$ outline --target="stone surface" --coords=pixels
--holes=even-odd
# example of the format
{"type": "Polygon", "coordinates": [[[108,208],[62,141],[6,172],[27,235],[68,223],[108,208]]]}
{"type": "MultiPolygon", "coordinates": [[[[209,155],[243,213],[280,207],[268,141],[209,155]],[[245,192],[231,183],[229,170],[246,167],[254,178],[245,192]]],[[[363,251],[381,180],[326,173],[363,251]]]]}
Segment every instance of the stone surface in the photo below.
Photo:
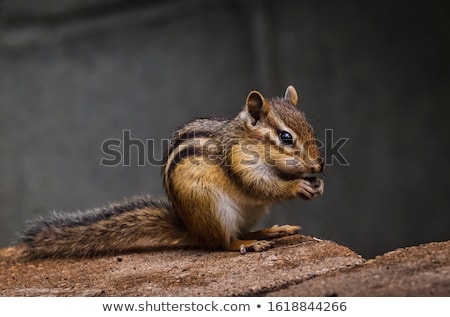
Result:
{"type": "Polygon", "coordinates": [[[20,262],[20,247],[0,248],[0,296],[264,296],[450,296],[450,241],[400,249],[368,261],[347,248],[330,241],[322,241],[303,235],[277,239],[275,248],[265,252],[242,255],[236,252],[207,251],[203,250],[177,250],[153,251],[79,260],[47,260],[36,262],[20,262]]]}
{"type": "Polygon", "coordinates": [[[253,296],[284,288],[288,285],[298,283],[318,275],[362,264],[363,258],[347,248],[330,241],[318,241],[306,236],[296,236],[277,240],[276,246],[269,251],[258,253],[248,253],[244,256],[236,252],[225,252],[197,250],[174,250],[129,254],[91,259],[73,260],[48,260],[30,263],[19,263],[15,257],[21,249],[15,247],[4,249],[0,252],[0,264],[1,296],[253,296]]]}
{"type": "Polygon", "coordinates": [[[325,274],[279,291],[268,294],[270,296],[450,296],[450,241],[438,243],[433,243],[396,250],[370,260],[358,267],[325,274]]]}

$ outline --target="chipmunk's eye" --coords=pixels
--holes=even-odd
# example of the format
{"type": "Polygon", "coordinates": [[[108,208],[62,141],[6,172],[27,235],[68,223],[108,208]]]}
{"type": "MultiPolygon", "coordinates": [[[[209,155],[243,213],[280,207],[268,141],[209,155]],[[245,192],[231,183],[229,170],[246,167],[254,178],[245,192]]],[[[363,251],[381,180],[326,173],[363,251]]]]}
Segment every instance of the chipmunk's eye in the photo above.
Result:
{"type": "Polygon", "coordinates": [[[294,143],[293,137],[292,136],[289,132],[285,131],[281,131],[280,133],[279,131],[279,138],[282,144],[287,145],[293,145],[294,143]]]}

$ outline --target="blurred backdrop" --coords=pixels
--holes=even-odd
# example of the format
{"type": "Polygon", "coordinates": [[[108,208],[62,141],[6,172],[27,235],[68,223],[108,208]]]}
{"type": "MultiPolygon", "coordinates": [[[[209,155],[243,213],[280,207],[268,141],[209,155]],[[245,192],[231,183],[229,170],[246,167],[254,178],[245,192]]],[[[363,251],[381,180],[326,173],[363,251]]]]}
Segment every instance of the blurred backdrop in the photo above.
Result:
{"type": "Polygon", "coordinates": [[[162,158],[161,139],[167,139],[176,128],[195,117],[234,116],[240,111],[250,90],[257,89],[267,96],[282,96],[289,83],[298,89],[300,106],[323,140],[326,129],[333,129],[333,143],[345,138],[349,140],[339,149],[349,164],[345,167],[336,158],[326,170],[324,196],[311,201],[294,200],[273,207],[271,215],[261,226],[288,223],[301,225],[304,233],[346,245],[368,258],[399,247],[450,238],[449,166],[450,48],[450,2],[399,2],[391,1],[361,2],[280,0],[276,1],[185,0],[180,1],[70,0],[0,1],[0,247],[10,245],[27,219],[45,215],[52,210],[84,210],[131,195],[150,193],[156,196],[163,195],[160,167],[147,164],[141,167],[134,147],[130,154],[130,166],[102,166],[102,143],[111,138],[122,139],[124,130],[129,130],[133,139],[156,140],[149,154],[156,161],[162,158]]]}

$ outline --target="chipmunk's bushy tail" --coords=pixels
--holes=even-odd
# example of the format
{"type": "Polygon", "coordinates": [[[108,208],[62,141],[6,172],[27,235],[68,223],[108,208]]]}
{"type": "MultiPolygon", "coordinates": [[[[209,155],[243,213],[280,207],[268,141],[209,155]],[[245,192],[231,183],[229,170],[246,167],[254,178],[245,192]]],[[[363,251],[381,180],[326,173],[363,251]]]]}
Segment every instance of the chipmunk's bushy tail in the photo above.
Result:
{"type": "Polygon", "coordinates": [[[101,255],[116,254],[124,252],[154,247],[189,246],[190,237],[186,229],[177,216],[175,211],[168,201],[157,200],[147,197],[137,197],[103,207],[83,212],[65,213],[54,213],[48,218],[41,218],[31,222],[20,238],[21,242],[26,246],[23,255],[28,260],[43,258],[70,258],[91,257],[101,255]]]}

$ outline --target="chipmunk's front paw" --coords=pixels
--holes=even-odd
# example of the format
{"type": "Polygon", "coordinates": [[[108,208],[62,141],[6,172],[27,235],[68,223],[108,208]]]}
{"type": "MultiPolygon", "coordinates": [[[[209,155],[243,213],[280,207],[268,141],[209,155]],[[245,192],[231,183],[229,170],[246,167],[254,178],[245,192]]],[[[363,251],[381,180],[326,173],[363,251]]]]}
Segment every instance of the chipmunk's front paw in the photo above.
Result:
{"type": "Polygon", "coordinates": [[[307,177],[300,180],[299,193],[300,197],[309,200],[315,197],[319,196],[323,194],[324,184],[324,182],[320,179],[316,177],[307,177]]]}
{"type": "Polygon", "coordinates": [[[269,239],[278,238],[286,236],[298,234],[299,230],[301,230],[301,227],[299,226],[284,225],[280,226],[278,225],[274,225],[274,226],[262,230],[262,231],[266,236],[269,239]]]}

